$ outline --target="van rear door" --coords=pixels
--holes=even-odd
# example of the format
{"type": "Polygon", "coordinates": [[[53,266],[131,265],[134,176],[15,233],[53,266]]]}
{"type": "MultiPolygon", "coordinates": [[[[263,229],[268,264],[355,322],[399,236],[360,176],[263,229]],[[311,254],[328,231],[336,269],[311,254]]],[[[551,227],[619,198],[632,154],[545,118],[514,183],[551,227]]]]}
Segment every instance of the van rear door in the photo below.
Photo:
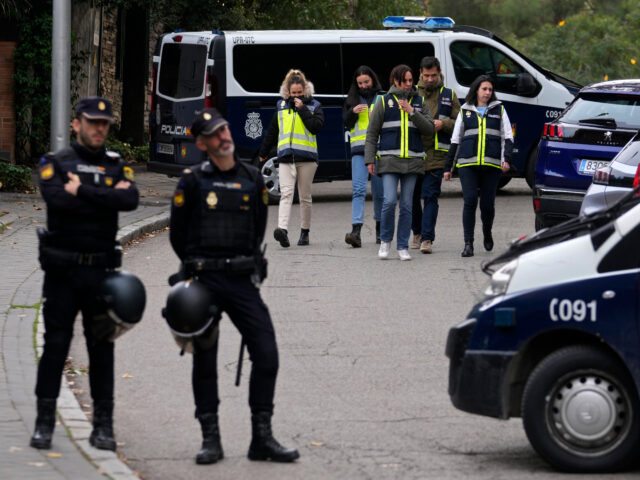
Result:
{"type": "Polygon", "coordinates": [[[156,81],[155,110],[151,115],[151,123],[155,124],[151,128],[150,159],[149,170],[176,175],[186,166],[198,163],[203,160],[203,153],[198,150],[190,133],[190,126],[196,111],[204,108],[205,104],[207,68],[211,62],[208,54],[211,37],[181,34],[165,35],[161,47],[156,81]]]}

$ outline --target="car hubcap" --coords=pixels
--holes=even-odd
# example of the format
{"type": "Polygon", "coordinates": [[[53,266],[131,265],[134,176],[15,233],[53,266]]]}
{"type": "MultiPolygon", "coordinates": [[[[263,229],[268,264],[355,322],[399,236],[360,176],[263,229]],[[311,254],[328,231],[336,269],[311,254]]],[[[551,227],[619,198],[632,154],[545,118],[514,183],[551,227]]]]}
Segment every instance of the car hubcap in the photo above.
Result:
{"type": "Polygon", "coordinates": [[[279,195],[280,193],[278,170],[278,167],[276,163],[272,157],[263,163],[261,170],[265,186],[269,193],[273,195],[279,195]]]}
{"type": "Polygon", "coordinates": [[[587,454],[596,453],[600,455],[620,442],[628,432],[631,422],[630,402],[624,391],[613,382],[602,376],[591,374],[577,376],[573,375],[568,379],[557,383],[548,399],[548,417],[554,434],[561,445],[572,450],[579,450],[587,454]]]}

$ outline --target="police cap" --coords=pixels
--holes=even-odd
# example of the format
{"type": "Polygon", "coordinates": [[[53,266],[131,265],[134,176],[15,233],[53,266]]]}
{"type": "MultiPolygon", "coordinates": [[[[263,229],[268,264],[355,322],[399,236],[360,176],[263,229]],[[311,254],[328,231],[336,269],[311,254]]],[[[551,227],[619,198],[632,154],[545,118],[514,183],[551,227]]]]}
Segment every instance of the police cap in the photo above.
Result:
{"type": "Polygon", "coordinates": [[[75,109],[76,117],[83,117],[90,120],[106,120],[111,122],[113,118],[111,102],[107,99],[102,97],[92,96],[83,98],[78,102],[75,109]]]}
{"type": "Polygon", "coordinates": [[[194,137],[197,137],[198,135],[209,136],[213,135],[218,129],[228,124],[228,121],[221,115],[217,109],[213,108],[209,108],[196,112],[196,116],[191,127],[191,132],[194,137]]]}

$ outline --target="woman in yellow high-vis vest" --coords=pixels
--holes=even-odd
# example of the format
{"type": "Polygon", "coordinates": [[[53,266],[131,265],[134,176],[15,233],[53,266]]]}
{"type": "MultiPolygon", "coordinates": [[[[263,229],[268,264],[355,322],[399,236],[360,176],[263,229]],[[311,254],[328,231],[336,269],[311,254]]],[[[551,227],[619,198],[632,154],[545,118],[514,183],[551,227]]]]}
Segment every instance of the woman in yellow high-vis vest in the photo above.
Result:
{"type": "Polygon", "coordinates": [[[265,161],[273,147],[277,145],[277,155],[279,166],[279,176],[281,195],[279,206],[278,226],[274,231],[274,238],[285,248],[290,246],[288,235],[288,225],[296,181],[297,178],[301,217],[301,233],[297,244],[301,246],[309,245],[309,236],[312,198],[311,187],[318,164],[318,153],[316,136],[321,130],[324,124],[324,116],[320,102],[313,98],[314,90],[313,84],[307,80],[304,74],[299,70],[292,69],[286,75],[280,90],[281,99],[277,100],[276,111],[266,134],[259,154],[261,161],[265,161]]]}
{"type": "MultiPolygon", "coordinates": [[[[364,161],[364,148],[370,115],[378,95],[382,93],[382,87],[376,74],[370,67],[363,65],[356,69],[343,109],[343,121],[346,128],[350,133],[350,139],[352,182],[352,231],[345,236],[345,242],[356,248],[361,247],[361,229],[364,219],[365,202],[369,173],[364,161]]],[[[382,182],[381,178],[376,175],[371,175],[371,191],[373,199],[374,217],[376,228],[376,243],[380,243],[380,224],[383,199],[382,182]]]]}

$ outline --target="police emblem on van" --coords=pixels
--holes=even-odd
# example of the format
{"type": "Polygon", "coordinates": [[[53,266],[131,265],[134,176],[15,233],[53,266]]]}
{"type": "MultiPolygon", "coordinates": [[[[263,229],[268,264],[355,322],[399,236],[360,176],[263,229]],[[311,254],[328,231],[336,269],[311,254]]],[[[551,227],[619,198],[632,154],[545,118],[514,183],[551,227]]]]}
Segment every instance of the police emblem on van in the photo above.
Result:
{"type": "Polygon", "coordinates": [[[245,132],[246,136],[252,139],[256,139],[262,136],[263,128],[259,113],[255,112],[251,112],[247,114],[247,119],[245,123],[245,132]]]}

